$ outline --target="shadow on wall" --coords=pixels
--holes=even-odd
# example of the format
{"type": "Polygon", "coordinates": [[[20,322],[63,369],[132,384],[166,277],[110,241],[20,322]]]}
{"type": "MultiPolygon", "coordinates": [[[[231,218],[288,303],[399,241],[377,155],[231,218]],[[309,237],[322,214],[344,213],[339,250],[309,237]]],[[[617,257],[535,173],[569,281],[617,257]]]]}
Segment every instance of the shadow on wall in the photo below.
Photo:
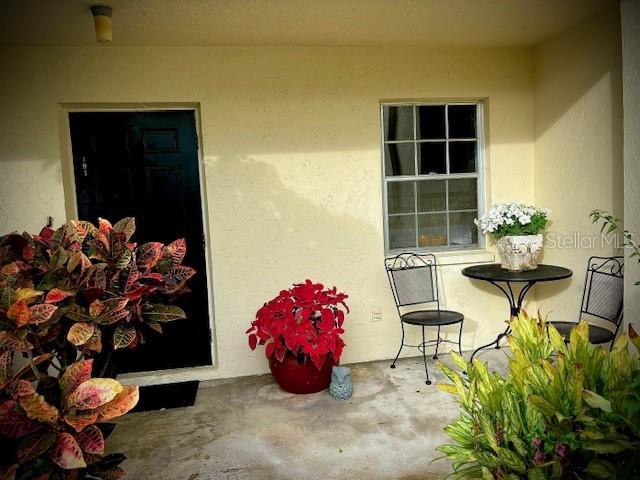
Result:
{"type": "MultiPolygon", "coordinates": [[[[615,8],[608,8],[598,13],[582,23],[537,47],[536,56],[537,75],[543,74],[545,83],[553,85],[552,100],[544,105],[542,115],[536,115],[535,138],[538,139],[584,97],[587,92],[602,79],[609,76],[612,91],[617,93],[612,100],[621,103],[622,87],[621,70],[620,15],[616,4],[615,8]],[[593,54],[589,52],[602,52],[604,46],[610,46],[607,52],[593,54]],[[618,39],[617,43],[612,42],[612,38],[618,39]],[[550,45],[553,50],[546,48],[550,45]]],[[[619,119],[611,119],[615,121],[614,126],[621,126],[619,119]]],[[[621,134],[621,130],[615,130],[614,135],[621,134]]]]}
{"type": "MultiPolygon", "coordinates": [[[[309,278],[348,292],[351,311],[344,338],[349,347],[345,350],[345,362],[395,357],[400,339],[400,324],[383,265],[384,255],[381,212],[371,208],[370,202],[381,204],[379,188],[372,189],[378,182],[367,181],[358,174],[341,175],[339,163],[329,159],[325,167],[318,167],[317,160],[295,165],[291,155],[278,156],[278,162],[292,165],[289,169],[247,156],[234,155],[226,157],[206,157],[206,170],[210,193],[209,208],[212,218],[216,318],[221,319],[216,326],[221,365],[236,362],[253,372],[265,362],[261,353],[252,355],[251,362],[256,368],[250,369],[247,365],[246,328],[263,302],[273,297],[283,288],[309,278]],[[370,309],[374,304],[382,307],[382,321],[372,323],[370,309]],[[308,199],[303,193],[312,188],[308,199]]],[[[465,345],[470,345],[481,326],[473,319],[474,311],[467,311],[464,335],[465,345]]],[[[504,320],[509,319],[506,302],[497,291],[481,286],[476,294],[489,293],[488,303],[504,302],[504,320]]],[[[407,329],[408,343],[418,341],[420,329],[407,329]]],[[[457,328],[443,331],[443,336],[457,339],[457,328]]],[[[466,288],[472,288],[460,274],[450,280],[463,282],[466,288]]],[[[447,288],[455,297],[455,285],[448,281],[447,288]]],[[[412,349],[404,349],[403,356],[418,354],[412,349]]],[[[344,169],[353,172],[353,165],[344,169]]]]}
{"type": "Polygon", "coordinates": [[[543,314],[550,312],[552,320],[577,320],[587,260],[592,255],[610,255],[615,253],[612,247],[595,243],[588,245],[579,243],[581,237],[599,236],[599,226],[592,225],[588,217],[590,211],[596,208],[604,208],[620,215],[623,208],[623,168],[621,46],[619,9],[617,3],[584,22],[539,46],[536,51],[535,135],[536,147],[536,204],[552,208],[552,222],[549,231],[568,237],[577,236],[578,244],[568,248],[546,246],[543,261],[573,268],[574,274],[570,282],[553,282],[537,285],[535,293],[539,308],[543,314]]]}
{"type": "MultiPolygon", "coordinates": [[[[267,162],[244,156],[232,156],[219,159],[207,157],[206,166],[209,188],[215,191],[209,198],[213,235],[215,301],[217,317],[225,320],[217,325],[221,362],[247,361],[245,330],[261,303],[273,297],[282,289],[309,278],[349,293],[351,312],[345,338],[349,348],[345,350],[345,361],[356,351],[358,359],[390,357],[395,354],[400,333],[397,319],[392,317],[395,311],[383,267],[384,255],[381,226],[345,211],[367,211],[358,207],[371,198],[379,199],[379,192],[365,192],[368,186],[356,178],[344,179],[332,177],[332,169],[318,171],[313,164],[294,167],[295,172],[281,176],[280,170],[267,162]],[[319,181],[325,193],[314,203],[297,193],[308,188],[317,188],[319,181]],[[369,307],[373,304],[382,305],[383,321],[371,324],[369,307]],[[340,208],[345,213],[333,213],[340,208]],[[257,277],[259,281],[246,281],[257,277]]],[[[252,361],[264,363],[262,355],[256,354],[252,361]]],[[[283,154],[282,162],[292,161],[283,154]]]]}

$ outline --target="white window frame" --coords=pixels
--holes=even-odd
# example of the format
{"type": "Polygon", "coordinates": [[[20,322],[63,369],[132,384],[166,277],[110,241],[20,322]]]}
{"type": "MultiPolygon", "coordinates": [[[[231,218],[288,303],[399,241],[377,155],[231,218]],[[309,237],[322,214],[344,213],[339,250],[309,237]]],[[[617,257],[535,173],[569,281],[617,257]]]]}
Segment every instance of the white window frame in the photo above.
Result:
{"type": "MultiPolygon", "coordinates": [[[[389,230],[388,223],[389,217],[387,199],[387,186],[389,182],[406,181],[439,180],[477,178],[477,214],[479,218],[484,212],[485,191],[484,152],[485,143],[484,134],[484,105],[482,100],[470,100],[468,101],[396,101],[380,102],[380,139],[383,204],[383,222],[385,255],[392,255],[407,252],[449,252],[470,251],[483,249],[485,245],[485,237],[479,230],[477,236],[478,240],[476,244],[465,246],[453,246],[449,245],[439,246],[420,247],[417,237],[415,247],[410,247],[391,249],[389,242],[389,230]],[[445,150],[447,171],[449,171],[449,143],[451,141],[477,141],[476,158],[476,173],[419,175],[419,170],[417,145],[421,143],[436,142],[445,142],[445,150]],[[385,141],[384,134],[384,107],[391,107],[413,106],[413,139],[385,141]],[[385,170],[385,144],[409,143],[414,145],[415,175],[400,175],[387,177],[385,170]],[[439,139],[418,140],[417,135],[417,108],[421,106],[445,106],[445,138],[439,139]],[[448,110],[447,106],[454,105],[476,105],[476,138],[461,138],[449,139],[448,110]]],[[[447,243],[450,239],[448,183],[446,193],[447,243]]],[[[416,238],[418,235],[418,212],[416,207],[416,238]]],[[[457,210],[454,212],[464,212],[464,210],[457,210]]]]}

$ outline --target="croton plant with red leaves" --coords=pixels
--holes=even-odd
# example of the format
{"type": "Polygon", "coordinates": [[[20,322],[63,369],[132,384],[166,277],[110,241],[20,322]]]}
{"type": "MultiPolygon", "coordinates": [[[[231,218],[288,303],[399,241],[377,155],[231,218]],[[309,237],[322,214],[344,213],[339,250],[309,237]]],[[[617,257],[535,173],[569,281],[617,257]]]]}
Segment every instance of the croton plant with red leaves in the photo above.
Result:
{"type": "Polygon", "coordinates": [[[266,345],[265,353],[268,359],[273,357],[281,363],[288,352],[302,360],[310,359],[319,371],[330,355],[337,364],[345,345],[341,337],[345,315],[349,310],[345,302],[347,295],[337,291],[335,287],[327,289],[321,284],[306,279],[305,283],[296,284],[290,289],[281,291],[278,296],[266,303],[257,311],[255,319],[247,331],[249,346],[253,350],[259,345],[266,345]]]}
{"type": "Polygon", "coordinates": [[[0,442],[3,454],[7,454],[8,465],[4,465],[3,479],[67,479],[88,478],[115,479],[125,477],[125,471],[118,465],[126,458],[120,454],[104,455],[105,439],[113,430],[114,424],[106,422],[127,412],[136,405],[138,398],[138,386],[123,386],[112,378],[91,378],[92,359],[78,361],[69,365],[59,377],[51,377],[40,371],[39,367],[49,361],[52,354],[42,354],[14,374],[12,370],[12,352],[6,351],[0,357],[0,375],[3,380],[0,384],[0,442]]]}
{"type": "Polygon", "coordinates": [[[118,479],[126,474],[119,464],[126,458],[121,454],[104,455],[104,440],[114,427],[106,421],[128,412],[138,402],[138,387],[124,386],[112,378],[102,378],[110,351],[123,348],[134,348],[150,335],[162,333],[162,323],[186,318],[185,312],[171,303],[180,295],[188,291],[187,282],[196,271],[181,264],[187,249],[183,238],[167,245],[155,242],[138,245],[132,242],[135,226],[134,218],[125,218],[114,224],[101,218],[97,227],[87,221],[72,221],[56,229],[46,227],[37,235],[14,233],[0,237],[0,453],[0,480],[118,479]],[[14,373],[14,363],[24,365],[14,373]]]}

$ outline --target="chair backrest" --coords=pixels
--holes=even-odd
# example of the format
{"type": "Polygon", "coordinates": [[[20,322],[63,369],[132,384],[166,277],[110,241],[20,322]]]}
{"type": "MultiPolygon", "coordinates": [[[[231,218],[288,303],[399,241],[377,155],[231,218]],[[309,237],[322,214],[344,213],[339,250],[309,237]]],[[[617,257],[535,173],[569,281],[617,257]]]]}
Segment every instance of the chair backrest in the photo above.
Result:
{"type": "Polygon", "coordinates": [[[580,314],[580,321],[585,315],[590,315],[612,323],[616,328],[616,333],[622,319],[623,305],[624,257],[620,256],[608,257],[591,256],[588,262],[580,314]]]}
{"type": "Polygon", "coordinates": [[[432,254],[403,253],[385,260],[385,266],[391,287],[397,307],[430,303],[436,302],[439,309],[436,263],[436,257],[432,254]]]}

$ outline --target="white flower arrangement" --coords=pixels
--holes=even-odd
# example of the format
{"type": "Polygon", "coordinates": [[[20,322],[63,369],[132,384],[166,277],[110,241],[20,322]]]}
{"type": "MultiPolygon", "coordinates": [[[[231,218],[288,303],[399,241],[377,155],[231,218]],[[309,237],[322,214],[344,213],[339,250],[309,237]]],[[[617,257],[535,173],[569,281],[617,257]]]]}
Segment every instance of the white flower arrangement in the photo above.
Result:
{"type": "Polygon", "coordinates": [[[479,218],[473,221],[484,234],[491,234],[494,238],[498,239],[506,235],[535,235],[541,232],[547,225],[549,216],[551,212],[548,208],[538,208],[514,202],[509,203],[499,204],[494,206],[486,213],[479,218]]]}

